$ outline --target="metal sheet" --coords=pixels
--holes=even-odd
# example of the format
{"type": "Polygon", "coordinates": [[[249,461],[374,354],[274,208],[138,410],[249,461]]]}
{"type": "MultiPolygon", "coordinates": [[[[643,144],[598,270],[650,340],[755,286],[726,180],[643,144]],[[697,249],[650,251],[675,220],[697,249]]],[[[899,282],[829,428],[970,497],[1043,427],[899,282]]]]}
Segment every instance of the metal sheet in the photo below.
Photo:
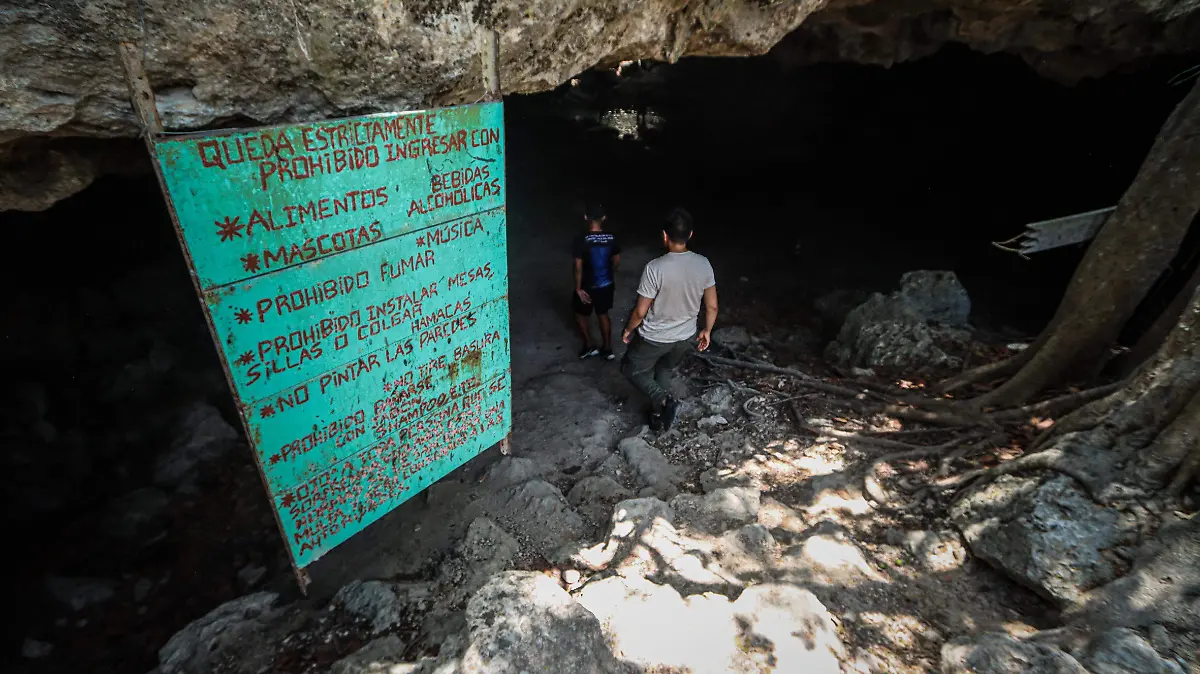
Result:
{"type": "Polygon", "coordinates": [[[510,360],[502,103],[246,130],[155,137],[153,145],[159,174],[244,423],[295,565],[300,569],[478,453],[510,433],[510,360]]]}
{"type": "Polygon", "coordinates": [[[1027,224],[1024,232],[1009,241],[994,243],[997,247],[1024,255],[1084,242],[1093,238],[1116,208],[1116,206],[1027,224]]]}

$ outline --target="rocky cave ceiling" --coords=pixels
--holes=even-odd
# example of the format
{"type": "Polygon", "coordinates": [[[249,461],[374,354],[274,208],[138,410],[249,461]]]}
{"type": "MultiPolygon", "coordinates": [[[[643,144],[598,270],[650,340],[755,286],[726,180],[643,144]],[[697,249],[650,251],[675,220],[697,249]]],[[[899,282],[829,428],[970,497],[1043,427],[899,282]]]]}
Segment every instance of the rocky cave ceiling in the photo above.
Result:
{"type": "Polygon", "coordinates": [[[585,69],[638,58],[673,62],[684,56],[749,56],[771,51],[791,65],[837,60],[886,65],[929,55],[946,42],[960,42],[980,51],[1013,53],[1047,77],[1068,83],[1164,55],[1200,50],[1200,0],[655,0],[421,0],[171,0],[11,0],[0,12],[0,209],[41,210],[87,186],[97,176],[137,167],[139,127],[131,110],[116,45],[122,39],[141,43],[165,128],[170,130],[307,120],[472,101],[480,97],[480,69],[474,35],[479,24],[497,29],[500,41],[500,76],[505,93],[550,90],[585,69]]]}

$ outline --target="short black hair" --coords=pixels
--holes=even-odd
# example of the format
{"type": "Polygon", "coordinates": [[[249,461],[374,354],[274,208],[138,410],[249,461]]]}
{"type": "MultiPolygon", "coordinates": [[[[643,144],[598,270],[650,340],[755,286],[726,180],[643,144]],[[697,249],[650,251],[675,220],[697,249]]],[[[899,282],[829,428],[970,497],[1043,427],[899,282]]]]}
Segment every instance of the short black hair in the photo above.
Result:
{"type": "Polygon", "coordinates": [[[584,214],[586,219],[590,222],[598,222],[603,220],[606,216],[604,209],[599,203],[591,203],[586,206],[584,214]]]}
{"type": "Polygon", "coordinates": [[[681,208],[675,208],[667,214],[664,231],[671,242],[678,243],[688,243],[693,232],[693,220],[691,215],[685,210],[681,208]]]}

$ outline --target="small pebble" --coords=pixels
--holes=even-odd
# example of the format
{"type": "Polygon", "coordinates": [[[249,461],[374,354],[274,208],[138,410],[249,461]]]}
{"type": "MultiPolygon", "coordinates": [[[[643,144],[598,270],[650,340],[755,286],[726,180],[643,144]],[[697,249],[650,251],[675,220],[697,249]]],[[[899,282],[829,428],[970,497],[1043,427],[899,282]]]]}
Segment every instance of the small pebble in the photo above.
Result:
{"type": "Polygon", "coordinates": [[[562,577],[564,582],[568,585],[573,585],[579,582],[581,578],[581,575],[579,571],[574,569],[568,569],[563,572],[562,577]]]}

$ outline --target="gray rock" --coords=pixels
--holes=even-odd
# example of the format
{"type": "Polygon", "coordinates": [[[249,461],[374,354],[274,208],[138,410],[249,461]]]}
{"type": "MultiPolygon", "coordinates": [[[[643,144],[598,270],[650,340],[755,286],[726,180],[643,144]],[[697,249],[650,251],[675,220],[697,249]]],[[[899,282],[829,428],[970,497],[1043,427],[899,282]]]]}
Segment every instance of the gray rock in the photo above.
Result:
{"type": "Polygon", "coordinates": [[[692,494],[681,494],[671,500],[670,504],[678,520],[684,527],[704,533],[715,535],[755,519],[760,506],[760,494],[757,489],[745,487],[728,487],[715,490],[703,496],[692,494]]]}
{"type": "Polygon", "coordinates": [[[115,594],[116,582],[109,580],[102,579],[47,577],[46,586],[51,595],[60,602],[68,606],[75,611],[79,611],[89,606],[104,603],[111,599],[115,594]]]}
{"type": "Polygon", "coordinates": [[[456,556],[442,566],[438,581],[446,593],[448,603],[452,606],[460,606],[493,575],[512,568],[520,549],[516,539],[489,519],[480,517],[472,521],[464,538],[456,548],[456,556]]]}
{"type": "Polygon", "coordinates": [[[736,348],[743,348],[747,346],[751,343],[751,338],[749,333],[744,327],[736,326],[731,326],[714,329],[711,336],[713,341],[719,345],[736,348]]]}
{"type": "Polygon", "coordinates": [[[245,596],[223,604],[204,616],[190,623],[170,638],[159,651],[159,671],[163,674],[170,674],[212,671],[214,665],[227,650],[240,651],[252,645],[269,657],[271,653],[266,644],[256,638],[261,634],[262,626],[260,620],[268,615],[278,598],[276,593],[262,592],[245,596]]]}
{"type": "Polygon", "coordinates": [[[154,587],[154,582],[147,578],[142,578],[135,582],[133,593],[133,598],[135,603],[142,603],[150,594],[154,587]]]}
{"type": "Polygon", "coordinates": [[[765,526],[756,522],[725,533],[721,538],[717,546],[718,557],[722,568],[743,580],[759,580],[766,577],[773,565],[777,549],[777,544],[770,532],[765,526]]]}
{"type": "Polygon", "coordinates": [[[611,516],[612,508],[616,503],[634,497],[631,492],[611,478],[606,476],[589,476],[579,481],[567,495],[568,502],[591,521],[598,523],[606,522],[611,516]]]}
{"type": "Polygon", "coordinates": [[[943,645],[941,651],[941,674],[1088,674],[1087,670],[1072,656],[1048,644],[1018,640],[1001,631],[956,638],[943,645]]]}
{"type": "Polygon", "coordinates": [[[333,603],[348,612],[369,622],[374,633],[378,634],[403,623],[406,616],[432,599],[432,587],[427,583],[407,583],[370,580],[368,581],[353,581],[339,590],[333,598],[333,603]]]}
{"type": "Polygon", "coordinates": [[[725,386],[718,386],[708,390],[701,396],[700,401],[711,415],[728,415],[733,413],[736,405],[736,399],[732,391],[725,386]]]}
{"type": "Polygon", "coordinates": [[[630,668],[621,664],[608,649],[597,618],[576,602],[549,577],[535,572],[510,571],[495,576],[469,600],[467,611],[469,642],[461,657],[459,667],[466,672],[488,672],[492,674],[531,674],[537,672],[555,672],[563,674],[602,674],[631,672],[630,668]]]}
{"type": "Polygon", "coordinates": [[[619,483],[627,483],[633,480],[633,470],[620,454],[611,454],[593,471],[593,475],[608,477],[619,483]]]}
{"type": "Polygon", "coordinates": [[[21,654],[24,659],[39,659],[47,657],[53,652],[53,644],[40,641],[30,638],[26,638],[22,644],[21,654]]]}
{"type": "Polygon", "coordinates": [[[915,271],[902,275],[898,290],[887,296],[876,293],[848,314],[835,340],[826,348],[826,358],[848,367],[882,367],[921,370],[961,365],[960,359],[946,353],[941,347],[946,343],[962,347],[971,335],[965,329],[970,310],[970,302],[966,292],[952,272],[915,271]]]}
{"type": "Polygon", "coordinates": [[[735,658],[733,671],[755,671],[754,666],[763,667],[767,665],[779,672],[802,672],[816,674],[838,674],[842,671],[840,663],[845,653],[832,616],[823,604],[810,591],[788,585],[766,584],[753,586],[744,591],[732,605],[741,651],[735,658]]]}
{"type": "Polygon", "coordinates": [[[697,422],[697,426],[702,430],[711,430],[718,427],[726,425],[730,422],[722,415],[713,415],[701,419],[697,422]]]}
{"type": "Polygon", "coordinates": [[[827,522],[820,525],[801,542],[784,549],[780,560],[781,578],[790,582],[842,588],[879,583],[887,583],[888,579],[868,562],[862,551],[844,531],[827,522]]]}
{"type": "Polygon", "coordinates": [[[956,531],[903,531],[893,530],[888,532],[888,543],[903,546],[917,561],[921,567],[931,571],[944,572],[959,568],[966,562],[968,555],[956,531]]]}
{"type": "Polygon", "coordinates": [[[808,590],[768,583],[744,590],[735,603],[716,593],[685,595],[670,585],[654,583],[641,576],[624,574],[589,583],[579,593],[579,602],[599,617],[606,636],[620,658],[650,672],[694,672],[698,674],[723,674],[727,672],[792,672],[808,674],[840,674],[839,658],[845,655],[830,614],[808,590]]]}
{"type": "Polygon", "coordinates": [[[1058,476],[1041,483],[1036,479],[1003,476],[985,487],[971,492],[954,504],[950,513],[955,524],[963,533],[972,553],[1038,593],[1064,606],[1079,602],[1087,591],[1115,578],[1116,569],[1101,552],[1116,545],[1120,535],[1115,511],[1097,505],[1067,476],[1058,476]]]}
{"type": "Polygon", "coordinates": [[[244,587],[251,587],[257,584],[267,572],[266,568],[262,566],[249,565],[238,570],[238,578],[244,587]]]}
{"type": "Polygon", "coordinates": [[[478,504],[479,515],[492,517],[501,527],[513,534],[521,545],[546,556],[565,544],[578,539],[584,533],[584,523],[579,514],[572,509],[563,495],[556,487],[542,480],[532,480],[504,490],[478,504]]]}
{"type": "Polygon", "coordinates": [[[650,490],[658,498],[668,498],[676,493],[681,478],[678,469],[670,464],[660,451],[638,437],[623,439],[618,446],[618,450],[630,467],[639,485],[650,490]]]}
{"type": "Polygon", "coordinates": [[[1114,627],[1150,628],[1152,637],[1156,636],[1156,645],[1165,656],[1169,650],[1187,662],[1189,667],[1200,669],[1200,602],[1196,599],[1200,584],[1200,518],[1172,523],[1161,528],[1153,539],[1139,550],[1131,570],[1120,578],[1088,594],[1082,606],[1068,612],[1065,617],[1072,622],[1102,629],[1114,627]]]}
{"type": "Polygon", "coordinates": [[[494,489],[501,489],[523,483],[538,477],[541,472],[532,459],[506,456],[491,466],[488,470],[483,481],[486,485],[494,489]]]}
{"type": "Polygon", "coordinates": [[[108,505],[101,527],[105,533],[116,538],[132,539],[152,536],[160,531],[167,521],[165,511],[169,501],[168,495],[156,488],[148,487],[133,491],[115,499],[108,505]]]}
{"type": "Polygon", "coordinates": [[[361,648],[350,655],[334,663],[330,668],[330,674],[399,674],[396,666],[402,664],[406,644],[400,639],[393,635],[388,635],[369,642],[361,648]]]}
{"type": "Polygon", "coordinates": [[[188,481],[197,465],[221,456],[232,448],[238,440],[238,432],[224,420],[217,409],[206,403],[196,403],[184,413],[175,441],[168,450],[159,456],[155,462],[154,481],[161,486],[177,487],[188,481]]]}
{"type": "Polygon", "coordinates": [[[1079,659],[1091,674],[1183,674],[1183,670],[1176,663],[1161,658],[1152,646],[1136,632],[1127,628],[1114,628],[1096,635],[1090,642],[1079,659]]]}

